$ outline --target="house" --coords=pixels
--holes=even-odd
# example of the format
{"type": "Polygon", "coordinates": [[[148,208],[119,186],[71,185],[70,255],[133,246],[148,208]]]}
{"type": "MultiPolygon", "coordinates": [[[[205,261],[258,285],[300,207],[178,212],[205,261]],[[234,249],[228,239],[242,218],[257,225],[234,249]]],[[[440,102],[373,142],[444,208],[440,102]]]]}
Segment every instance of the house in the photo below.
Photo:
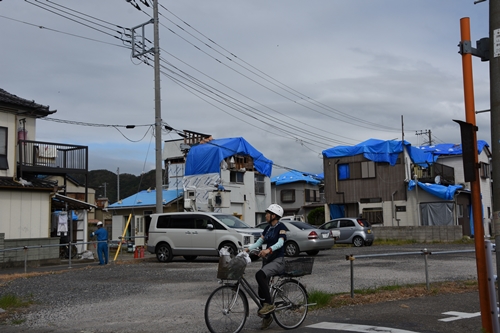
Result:
{"type": "Polygon", "coordinates": [[[241,137],[218,139],[214,140],[210,135],[187,131],[179,134],[185,139],[169,141],[165,143],[163,154],[169,189],[177,189],[182,188],[184,192],[184,209],[188,211],[205,211],[229,213],[239,217],[252,227],[265,219],[265,210],[271,203],[271,192],[270,177],[273,163],[241,137]]]}
{"type": "MultiPolygon", "coordinates": [[[[156,190],[148,189],[135,194],[110,205],[108,205],[107,210],[112,213],[112,217],[111,240],[123,240],[122,237],[129,240],[133,240],[136,246],[144,246],[147,240],[147,234],[151,220],[151,215],[156,211],[156,190]]],[[[162,189],[163,207],[163,212],[177,212],[183,210],[183,189],[162,189]]]]}
{"type": "Polygon", "coordinates": [[[191,210],[227,213],[237,216],[252,227],[258,223],[265,220],[265,211],[271,203],[271,193],[270,178],[273,163],[241,137],[229,138],[208,140],[190,148],[186,158],[184,182],[185,200],[185,208],[191,210]]]}
{"type": "Polygon", "coordinates": [[[282,206],[284,210],[284,216],[302,216],[304,221],[307,221],[308,213],[312,210],[319,207],[324,207],[323,196],[323,175],[318,175],[302,172],[296,170],[292,170],[271,178],[271,184],[272,202],[276,203],[282,206]]]}
{"type": "MultiPolygon", "coordinates": [[[[71,237],[75,231],[76,223],[71,223],[71,219],[62,220],[58,236],[52,238],[51,231],[52,212],[59,210],[69,211],[79,209],[90,209],[92,205],[87,204],[88,195],[86,190],[84,201],[70,198],[58,192],[59,183],[41,177],[50,175],[66,177],[70,174],[88,174],[88,147],[62,143],[36,141],[36,120],[56,113],[56,111],[30,100],[24,99],[0,89],[0,250],[0,264],[7,264],[25,261],[23,251],[5,251],[5,249],[24,247],[47,245],[59,245],[61,235],[65,234],[71,237]]],[[[28,261],[50,261],[59,258],[59,251],[57,247],[46,247],[28,252],[28,261]]]]}
{"type": "MultiPolygon", "coordinates": [[[[470,235],[474,233],[470,228],[470,192],[467,185],[463,181],[463,170],[461,166],[461,152],[448,153],[431,148],[413,147],[407,142],[371,139],[354,146],[341,146],[323,150],[326,210],[327,218],[361,215],[372,223],[389,226],[462,225],[463,235],[470,235]]],[[[478,145],[479,159],[486,163],[489,153],[486,142],[480,141],[478,145]]],[[[482,184],[483,195],[491,198],[487,177],[482,184]]],[[[486,201],[490,206],[491,199],[486,201]]]]}

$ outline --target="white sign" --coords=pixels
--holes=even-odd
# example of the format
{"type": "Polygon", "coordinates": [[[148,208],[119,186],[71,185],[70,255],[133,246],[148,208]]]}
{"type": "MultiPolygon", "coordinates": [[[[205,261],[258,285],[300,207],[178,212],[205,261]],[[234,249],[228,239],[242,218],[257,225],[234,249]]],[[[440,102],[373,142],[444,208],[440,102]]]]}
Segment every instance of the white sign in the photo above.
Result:
{"type": "Polygon", "coordinates": [[[493,57],[495,57],[495,58],[500,56],[500,29],[496,29],[493,33],[493,57]]]}

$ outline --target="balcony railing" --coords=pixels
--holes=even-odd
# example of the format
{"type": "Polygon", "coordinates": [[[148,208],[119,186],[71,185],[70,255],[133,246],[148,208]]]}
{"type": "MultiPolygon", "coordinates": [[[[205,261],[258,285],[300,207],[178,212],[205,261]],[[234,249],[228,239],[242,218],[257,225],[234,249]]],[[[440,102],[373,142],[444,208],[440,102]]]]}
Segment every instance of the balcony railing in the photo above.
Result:
{"type": "Polygon", "coordinates": [[[22,177],[23,172],[27,173],[44,174],[51,175],[49,174],[88,173],[88,147],[68,144],[26,140],[18,140],[17,164],[19,169],[19,176],[22,177]]]}

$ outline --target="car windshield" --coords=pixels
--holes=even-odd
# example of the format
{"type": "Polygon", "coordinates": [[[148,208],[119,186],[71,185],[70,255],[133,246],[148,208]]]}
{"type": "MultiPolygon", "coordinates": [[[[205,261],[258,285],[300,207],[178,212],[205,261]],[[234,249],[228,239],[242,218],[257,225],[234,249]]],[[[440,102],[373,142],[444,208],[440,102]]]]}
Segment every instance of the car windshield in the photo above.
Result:
{"type": "Polygon", "coordinates": [[[251,228],[251,227],[241,220],[235,216],[231,215],[216,215],[215,217],[225,224],[227,227],[232,228],[241,228],[239,229],[247,228],[251,228]]]}
{"type": "Polygon", "coordinates": [[[303,222],[291,221],[289,223],[302,230],[311,229],[317,229],[314,227],[309,224],[303,222]]]}

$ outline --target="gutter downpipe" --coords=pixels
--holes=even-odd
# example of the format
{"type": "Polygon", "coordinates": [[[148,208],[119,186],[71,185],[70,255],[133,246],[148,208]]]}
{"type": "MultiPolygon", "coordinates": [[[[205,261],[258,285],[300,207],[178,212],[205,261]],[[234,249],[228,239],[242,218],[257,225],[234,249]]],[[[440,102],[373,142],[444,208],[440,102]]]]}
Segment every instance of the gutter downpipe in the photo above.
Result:
{"type": "Polygon", "coordinates": [[[394,222],[395,218],[397,221],[396,217],[396,213],[394,203],[394,196],[398,191],[399,190],[395,190],[391,195],[391,201],[392,217],[392,224],[394,227],[394,222]]]}
{"type": "Polygon", "coordinates": [[[336,194],[341,194],[343,199],[342,201],[344,209],[344,215],[346,215],[345,209],[346,211],[345,202],[345,197],[344,192],[339,192],[338,189],[338,183],[339,179],[338,178],[337,165],[340,160],[341,159],[337,159],[337,160],[334,165],[335,169],[335,173],[336,183],[335,182],[336,188],[335,187],[336,194]]]}

